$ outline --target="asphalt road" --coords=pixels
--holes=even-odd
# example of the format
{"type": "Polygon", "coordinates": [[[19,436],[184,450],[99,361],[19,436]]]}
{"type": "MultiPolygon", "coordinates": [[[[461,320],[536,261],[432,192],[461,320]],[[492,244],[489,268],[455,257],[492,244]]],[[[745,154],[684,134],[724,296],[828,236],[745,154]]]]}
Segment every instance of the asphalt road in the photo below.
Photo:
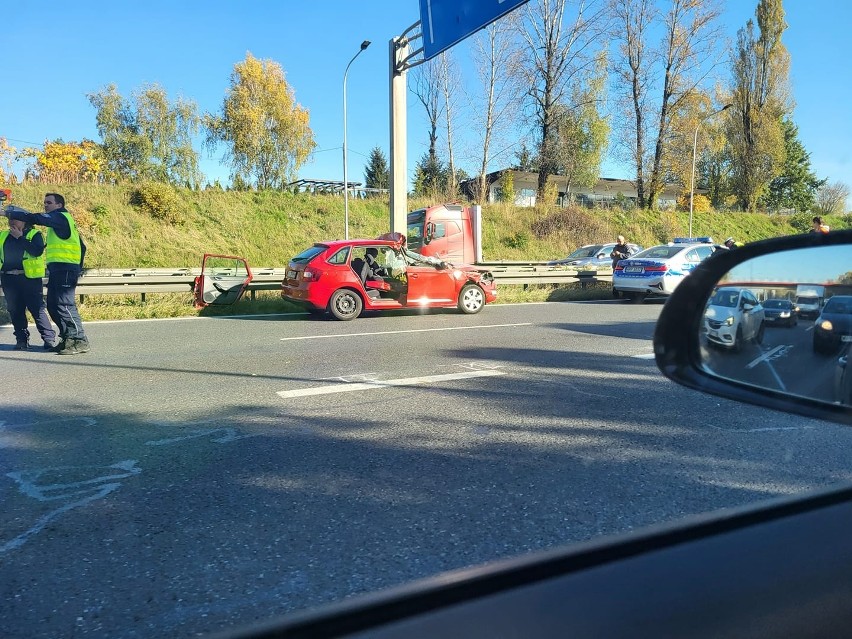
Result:
{"type": "Polygon", "coordinates": [[[92,353],[68,358],[39,351],[13,352],[11,329],[0,328],[0,374],[5,386],[0,405],[0,637],[188,637],[258,621],[457,568],[850,480],[852,430],[725,401],[679,387],[660,376],[651,357],[651,332],[662,305],[591,302],[488,307],[475,317],[446,312],[375,315],[344,323],[304,315],[88,324],[92,353]]]}

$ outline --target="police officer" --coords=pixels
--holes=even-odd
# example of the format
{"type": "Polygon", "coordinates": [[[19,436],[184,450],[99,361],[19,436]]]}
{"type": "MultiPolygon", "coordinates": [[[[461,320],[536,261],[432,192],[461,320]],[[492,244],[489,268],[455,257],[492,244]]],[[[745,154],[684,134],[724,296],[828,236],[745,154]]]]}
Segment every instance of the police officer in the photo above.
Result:
{"type": "Polygon", "coordinates": [[[53,350],[56,334],[47,315],[43,294],[43,279],[45,275],[45,243],[41,233],[30,226],[25,226],[23,221],[9,219],[9,229],[0,232],[0,281],[13,327],[16,340],[15,350],[28,350],[30,334],[27,325],[26,311],[29,311],[44,342],[44,349],[53,350]]]}
{"type": "Polygon", "coordinates": [[[72,217],[65,207],[64,197],[56,193],[47,193],[43,199],[44,214],[35,214],[14,206],[7,206],[3,213],[8,218],[48,227],[45,253],[48,276],[47,295],[47,310],[51,318],[60,329],[60,343],[54,348],[61,356],[88,352],[90,348],[76,304],[75,291],[85,254],[85,247],[72,217]]]}
{"type": "Polygon", "coordinates": [[[735,241],[733,237],[728,237],[724,242],[724,246],[729,249],[739,248],[741,245],[737,242],[735,241]]]}

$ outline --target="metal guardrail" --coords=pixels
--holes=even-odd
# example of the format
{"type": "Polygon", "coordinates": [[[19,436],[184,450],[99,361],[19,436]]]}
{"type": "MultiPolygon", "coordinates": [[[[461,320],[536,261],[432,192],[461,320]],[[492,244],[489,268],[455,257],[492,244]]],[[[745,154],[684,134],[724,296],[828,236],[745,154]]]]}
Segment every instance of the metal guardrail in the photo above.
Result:
{"type": "MultiPolygon", "coordinates": [[[[201,273],[201,268],[129,268],[125,269],[85,269],[78,283],[77,294],[82,298],[89,295],[141,295],[143,302],[147,293],[192,293],[195,277],[201,273]]],[[[562,284],[579,283],[584,287],[593,282],[612,282],[611,271],[575,271],[561,266],[548,266],[544,263],[491,263],[481,265],[492,272],[498,285],[521,285],[525,287],[537,284],[562,284]]],[[[253,300],[256,290],[278,290],[285,275],[286,268],[252,268],[253,279],[247,288],[253,300]]]]}

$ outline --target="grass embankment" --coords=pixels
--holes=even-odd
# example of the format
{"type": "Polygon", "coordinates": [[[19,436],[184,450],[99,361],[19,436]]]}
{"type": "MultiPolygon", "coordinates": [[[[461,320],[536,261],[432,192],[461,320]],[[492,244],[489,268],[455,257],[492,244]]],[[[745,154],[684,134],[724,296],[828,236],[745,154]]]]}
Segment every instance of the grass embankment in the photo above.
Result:
{"type": "MultiPolygon", "coordinates": [[[[14,204],[39,212],[45,191],[62,193],[87,242],[86,268],[200,267],[204,252],[244,256],[253,267],[284,267],[291,257],[316,241],[343,237],[343,200],[341,196],[259,192],[168,190],[166,201],[160,189],[155,200],[138,197],[146,187],[83,185],[21,185],[12,187],[14,204]]],[[[563,257],[582,244],[610,241],[619,233],[646,247],[688,234],[689,216],[686,212],[655,212],[613,209],[561,209],[521,208],[501,204],[483,206],[483,254],[487,261],[538,261],[563,257]]],[[[182,316],[200,314],[191,305],[190,295],[148,295],[144,304],[138,296],[91,296],[79,307],[84,320],[182,316]]],[[[736,213],[695,212],[693,218],[693,235],[710,235],[719,240],[732,235],[742,243],[796,232],[788,216],[736,213]]],[[[349,237],[375,237],[388,229],[388,199],[349,200],[349,237]]],[[[501,286],[501,302],[580,298],[609,295],[608,289],[582,291],[575,287],[532,287],[525,291],[518,287],[501,286]]],[[[273,292],[220,309],[205,309],[202,314],[273,313],[295,310],[273,292]]],[[[847,219],[828,220],[834,229],[849,226],[847,219]]],[[[429,203],[419,200],[409,200],[409,211],[429,203]]],[[[8,322],[8,316],[2,311],[0,322],[8,322]]]]}

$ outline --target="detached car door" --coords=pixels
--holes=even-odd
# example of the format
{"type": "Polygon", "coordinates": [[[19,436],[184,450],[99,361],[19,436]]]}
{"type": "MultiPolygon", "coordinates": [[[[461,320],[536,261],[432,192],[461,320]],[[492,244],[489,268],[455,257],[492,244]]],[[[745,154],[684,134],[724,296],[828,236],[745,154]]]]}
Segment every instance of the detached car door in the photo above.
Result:
{"type": "Polygon", "coordinates": [[[210,254],[204,254],[201,274],[196,278],[194,286],[194,300],[196,308],[201,308],[212,305],[231,305],[240,299],[253,277],[252,273],[246,260],[240,257],[210,254]]]}

